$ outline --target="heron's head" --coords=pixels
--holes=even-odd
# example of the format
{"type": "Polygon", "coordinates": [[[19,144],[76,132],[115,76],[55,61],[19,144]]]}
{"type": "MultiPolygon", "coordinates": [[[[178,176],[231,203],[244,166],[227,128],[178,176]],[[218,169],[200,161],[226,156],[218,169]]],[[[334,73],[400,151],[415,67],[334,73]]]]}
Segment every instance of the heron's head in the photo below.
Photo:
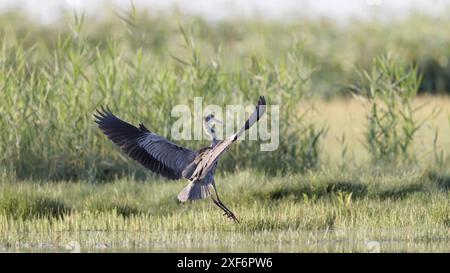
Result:
{"type": "Polygon", "coordinates": [[[214,124],[222,124],[222,121],[221,121],[216,118],[215,118],[213,114],[208,114],[204,119],[204,129],[208,135],[212,136],[214,140],[216,138],[216,134],[214,126],[214,124]]]}
{"type": "Polygon", "coordinates": [[[222,124],[222,121],[218,120],[220,119],[215,118],[214,114],[211,114],[207,115],[204,119],[204,123],[206,126],[207,124],[209,128],[210,126],[211,128],[212,124],[216,123],[218,124],[222,124]]]}

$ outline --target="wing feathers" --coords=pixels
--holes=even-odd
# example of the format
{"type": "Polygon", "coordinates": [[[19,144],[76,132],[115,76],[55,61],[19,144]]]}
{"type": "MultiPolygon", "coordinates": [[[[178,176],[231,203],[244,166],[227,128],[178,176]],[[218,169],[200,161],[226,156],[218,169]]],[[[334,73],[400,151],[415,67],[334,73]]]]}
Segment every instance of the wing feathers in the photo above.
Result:
{"type": "Polygon", "coordinates": [[[189,149],[176,145],[161,137],[149,131],[143,124],[139,124],[138,128],[116,117],[109,109],[101,106],[101,110],[94,113],[95,121],[102,132],[117,145],[130,157],[138,162],[148,169],[169,179],[180,179],[184,167],[194,158],[196,153],[189,149]]]}
{"type": "Polygon", "coordinates": [[[255,123],[257,122],[264,113],[266,109],[266,103],[265,98],[264,96],[260,96],[255,110],[249,118],[245,123],[245,124],[236,134],[232,136],[234,140],[232,141],[234,141],[238,138],[255,123]]]}

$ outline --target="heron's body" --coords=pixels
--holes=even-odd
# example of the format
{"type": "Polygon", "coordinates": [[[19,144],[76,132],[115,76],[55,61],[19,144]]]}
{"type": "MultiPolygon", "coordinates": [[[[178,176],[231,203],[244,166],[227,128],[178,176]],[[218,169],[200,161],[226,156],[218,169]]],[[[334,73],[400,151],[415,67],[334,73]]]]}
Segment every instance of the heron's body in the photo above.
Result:
{"type": "Polygon", "coordinates": [[[194,200],[206,198],[210,196],[212,188],[210,187],[215,187],[214,176],[215,170],[217,166],[216,162],[215,165],[208,173],[205,177],[199,180],[190,181],[188,185],[179,193],[178,198],[182,203],[189,200],[194,200]]]}
{"type": "Polygon", "coordinates": [[[204,127],[206,132],[212,137],[211,145],[196,151],[183,147],[177,145],[160,136],[153,133],[147,129],[144,125],[140,124],[138,128],[116,117],[109,109],[100,111],[95,116],[100,129],[129,156],[153,172],[161,175],[169,179],[174,180],[185,178],[189,180],[189,184],[179,193],[178,199],[183,202],[190,200],[202,199],[207,197],[212,196],[214,203],[222,209],[228,217],[236,221],[237,219],[234,215],[220,200],[217,191],[214,179],[214,174],[220,157],[238,138],[243,132],[251,127],[261,116],[264,112],[266,103],[264,97],[260,97],[255,111],[240,130],[231,136],[223,140],[219,141],[216,137],[214,127],[210,124],[213,122],[220,122],[212,115],[208,115],[205,119],[204,127]]]}

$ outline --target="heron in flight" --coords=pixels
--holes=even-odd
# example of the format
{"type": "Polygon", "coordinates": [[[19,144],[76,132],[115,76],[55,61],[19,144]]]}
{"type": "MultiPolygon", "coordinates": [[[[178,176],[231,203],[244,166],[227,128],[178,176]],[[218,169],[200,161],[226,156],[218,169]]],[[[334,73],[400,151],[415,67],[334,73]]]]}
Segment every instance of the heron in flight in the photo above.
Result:
{"type": "Polygon", "coordinates": [[[222,122],[210,114],[203,119],[204,130],[211,138],[211,145],[196,151],[175,144],[164,138],[150,131],[142,124],[136,127],[118,118],[110,111],[108,107],[103,107],[94,114],[95,120],[102,132],[111,140],[120,147],[122,151],[145,167],[153,172],[171,180],[188,179],[190,183],[178,194],[178,199],[182,202],[201,199],[212,196],[213,203],[223,210],[225,216],[237,222],[239,222],[235,215],[222,202],[219,197],[215,183],[214,176],[218,161],[224,152],[247,130],[258,121],[265,111],[266,105],[265,97],[261,96],[254,111],[241,129],[224,140],[217,140],[214,124],[222,122]]]}

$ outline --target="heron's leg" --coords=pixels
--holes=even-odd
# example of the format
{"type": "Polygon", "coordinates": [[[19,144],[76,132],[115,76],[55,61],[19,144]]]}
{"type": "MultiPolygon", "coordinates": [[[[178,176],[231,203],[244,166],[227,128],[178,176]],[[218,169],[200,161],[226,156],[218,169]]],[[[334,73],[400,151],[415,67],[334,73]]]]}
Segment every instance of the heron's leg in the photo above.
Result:
{"type": "Polygon", "coordinates": [[[214,194],[212,194],[213,202],[220,208],[224,211],[226,216],[232,219],[237,222],[239,222],[239,221],[231,210],[228,209],[221,201],[217,192],[217,190],[214,183],[212,183],[211,187],[209,187],[213,189],[214,194]]]}
{"type": "Polygon", "coordinates": [[[239,222],[239,221],[233,213],[219,200],[215,200],[213,197],[213,202],[220,208],[225,212],[224,215],[225,217],[225,215],[229,218],[235,220],[233,221],[239,222]]]}
{"type": "Polygon", "coordinates": [[[214,197],[213,200],[214,204],[215,204],[226,213],[222,214],[225,216],[225,215],[229,215],[230,212],[225,209],[227,208],[224,208],[214,197]]]}
{"type": "Polygon", "coordinates": [[[209,186],[210,192],[214,203],[226,213],[223,215],[227,215],[229,216],[233,213],[221,202],[216,188],[214,182],[212,182],[209,186]]]}
{"type": "Polygon", "coordinates": [[[220,203],[218,197],[217,192],[213,190],[214,194],[211,194],[213,202],[221,209],[226,213],[223,215],[226,215],[230,213],[230,211],[220,203]]]}
{"type": "Polygon", "coordinates": [[[215,193],[212,195],[214,203],[222,209],[225,213],[224,215],[229,215],[233,213],[221,202],[216,188],[213,182],[210,187],[213,191],[211,192],[215,193]]]}
{"type": "Polygon", "coordinates": [[[232,212],[223,205],[224,204],[219,201],[213,198],[213,202],[226,213],[222,214],[225,216],[225,215],[229,217],[231,217],[232,212]]]}

